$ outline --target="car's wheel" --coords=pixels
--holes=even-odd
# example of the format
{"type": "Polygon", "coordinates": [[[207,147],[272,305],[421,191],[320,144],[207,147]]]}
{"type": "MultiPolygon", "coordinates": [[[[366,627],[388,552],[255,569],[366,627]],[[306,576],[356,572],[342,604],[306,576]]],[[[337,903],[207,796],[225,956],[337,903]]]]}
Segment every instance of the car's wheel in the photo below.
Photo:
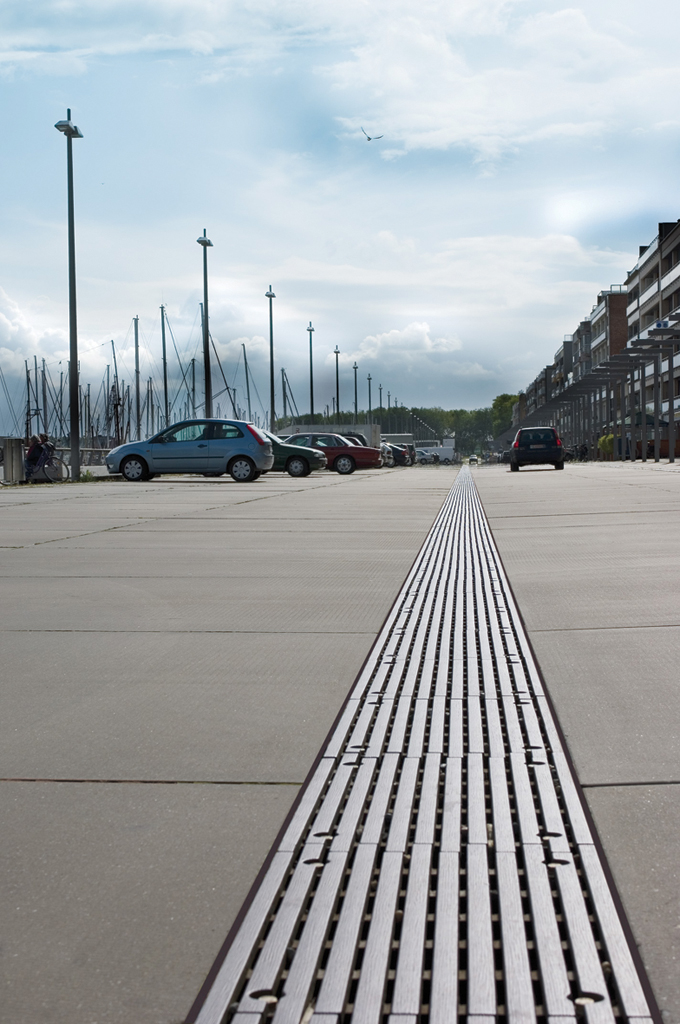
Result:
{"type": "Polygon", "coordinates": [[[239,482],[250,482],[255,476],[256,471],[254,463],[248,457],[243,456],[234,458],[227,468],[234,481],[239,482]]]}
{"type": "Polygon", "coordinates": [[[345,455],[341,455],[335,460],[334,467],[335,471],[342,475],[348,475],[354,472],[356,468],[355,462],[353,458],[345,455]]]}
{"type": "Polygon", "coordinates": [[[293,477],[303,477],[309,474],[310,470],[306,458],[295,456],[289,459],[286,465],[286,471],[293,477]]]}
{"type": "Polygon", "coordinates": [[[149,473],[148,467],[144,459],[135,455],[131,455],[124,459],[120,466],[120,471],[123,477],[126,481],[133,482],[144,481],[148,479],[149,473]]]}
{"type": "Polygon", "coordinates": [[[422,458],[418,461],[420,461],[420,465],[426,465],[428,461],[427,459],[422,458]]]}
{"type": "Polygon", "coordinates": [[[519,466],[517,463],[511,462],[510,464],[510,468],[512,472],[518,472],[519,470],[519,466]]]}
{"type": "Polygon", "coordinates": [[[555,464],[555,469],[559,470],[563,470],[564,468],[564,462],[559,462],[555,464]]]}
{"type": "Polygon", "coordinates": [[[451,460],[447,458],[446,457],[443,461],[443,464],[447,466],[450,465],[451,465],[451,460]]]}
{"type": "Polygon", "coordinates": [[[260,478],[262,474],[260,471],[256,471],[250,478],[249,482],[253,482],[260,478]]]}

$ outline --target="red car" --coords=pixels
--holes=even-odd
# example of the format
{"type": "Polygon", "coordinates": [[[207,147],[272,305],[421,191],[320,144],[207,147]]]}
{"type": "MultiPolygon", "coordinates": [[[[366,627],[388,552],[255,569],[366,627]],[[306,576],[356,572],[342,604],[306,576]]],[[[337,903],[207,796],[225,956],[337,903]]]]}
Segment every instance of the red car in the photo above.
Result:
{"type": "Polygon", "coordinates": [[[382,464],[382,454],[380,450],[362,445],[354,445],[338,435],[325,433],[295,434],[286,438],[286,443],[319,449],[326,455],[328,468],[344,475],[353,473],[355,469],[374,468],[380,468],[382,464]]]}

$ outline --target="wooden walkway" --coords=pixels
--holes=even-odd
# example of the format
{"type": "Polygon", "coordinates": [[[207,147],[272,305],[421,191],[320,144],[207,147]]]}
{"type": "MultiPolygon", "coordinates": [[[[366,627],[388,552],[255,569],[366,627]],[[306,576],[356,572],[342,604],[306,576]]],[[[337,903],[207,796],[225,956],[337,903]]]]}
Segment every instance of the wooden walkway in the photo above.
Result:
{"type": "Polygon", "coordinates": [[[660,1021],[619,907],[469,470],[461,470],[378,638],[357,683],[188,1019],[188,1024],[354,1024],[489,1024],[493,1021],[605,1024],[660,1021]]]}

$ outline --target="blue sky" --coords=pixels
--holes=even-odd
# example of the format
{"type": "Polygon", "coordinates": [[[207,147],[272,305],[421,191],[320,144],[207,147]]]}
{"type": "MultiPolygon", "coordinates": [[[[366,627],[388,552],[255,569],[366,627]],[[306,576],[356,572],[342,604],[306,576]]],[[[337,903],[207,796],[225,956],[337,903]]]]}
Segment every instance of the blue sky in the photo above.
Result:
{"type": "Polygon", "coordinates": [[[527,384],[591,307],[599,289],[621,281],[660,221],[680,217],[680,127],[677,49],[664,43],[678,35],[680,11],[670,0],[596,0],[573,6],[542,0],[348,0],[340,4],[303,0],[138,0],[35,0],[30,4],[5,0],[0,11],[0,75],[5,131],[0,168],[0,365],[18,402],[24,359],[38,354],[59,373],[68,351],[64,140],[52,127],[69,105],[85,139],[75,142],[79,320],[82,379],[99,386],[114,338],[124,367],[132,367],[130,319],[140,315],[143,375],[157,373],[160,339],[158,308],[164,301],[181,351],[191,357],[198,346],[197,305],[201,297],[201,252],[195,241],[205,226],[211,239],[211,329],[232,380],[244,340],[260,392],[265,396],[267,377],[267,286],[274,286],[277,367],[285,366],[300,407],[307,405],[307,322],[315,323],[317,404],[327,404],[333,393],[333,348],[340,346],[345,407],[351,403],[351,365],[356,359],[364,392],[367,373],[406,404],[473,408],[527,384]],[[385,138],[367,144],[360,127],[385,138]]]}

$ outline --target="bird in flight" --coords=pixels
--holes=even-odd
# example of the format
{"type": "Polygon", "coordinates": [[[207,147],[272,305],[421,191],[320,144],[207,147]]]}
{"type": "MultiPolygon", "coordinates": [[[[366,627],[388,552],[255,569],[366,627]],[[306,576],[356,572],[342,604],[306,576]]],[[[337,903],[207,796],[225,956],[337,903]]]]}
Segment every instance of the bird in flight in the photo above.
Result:
{"type": "Polygon", "coordinates": [[[362,126],[361,130],[366,137],[366,138],[369,142],[375,139],[375,140],[383,138],[383,135],[375,137],[370,137],[365,131],[362,126]]]}

